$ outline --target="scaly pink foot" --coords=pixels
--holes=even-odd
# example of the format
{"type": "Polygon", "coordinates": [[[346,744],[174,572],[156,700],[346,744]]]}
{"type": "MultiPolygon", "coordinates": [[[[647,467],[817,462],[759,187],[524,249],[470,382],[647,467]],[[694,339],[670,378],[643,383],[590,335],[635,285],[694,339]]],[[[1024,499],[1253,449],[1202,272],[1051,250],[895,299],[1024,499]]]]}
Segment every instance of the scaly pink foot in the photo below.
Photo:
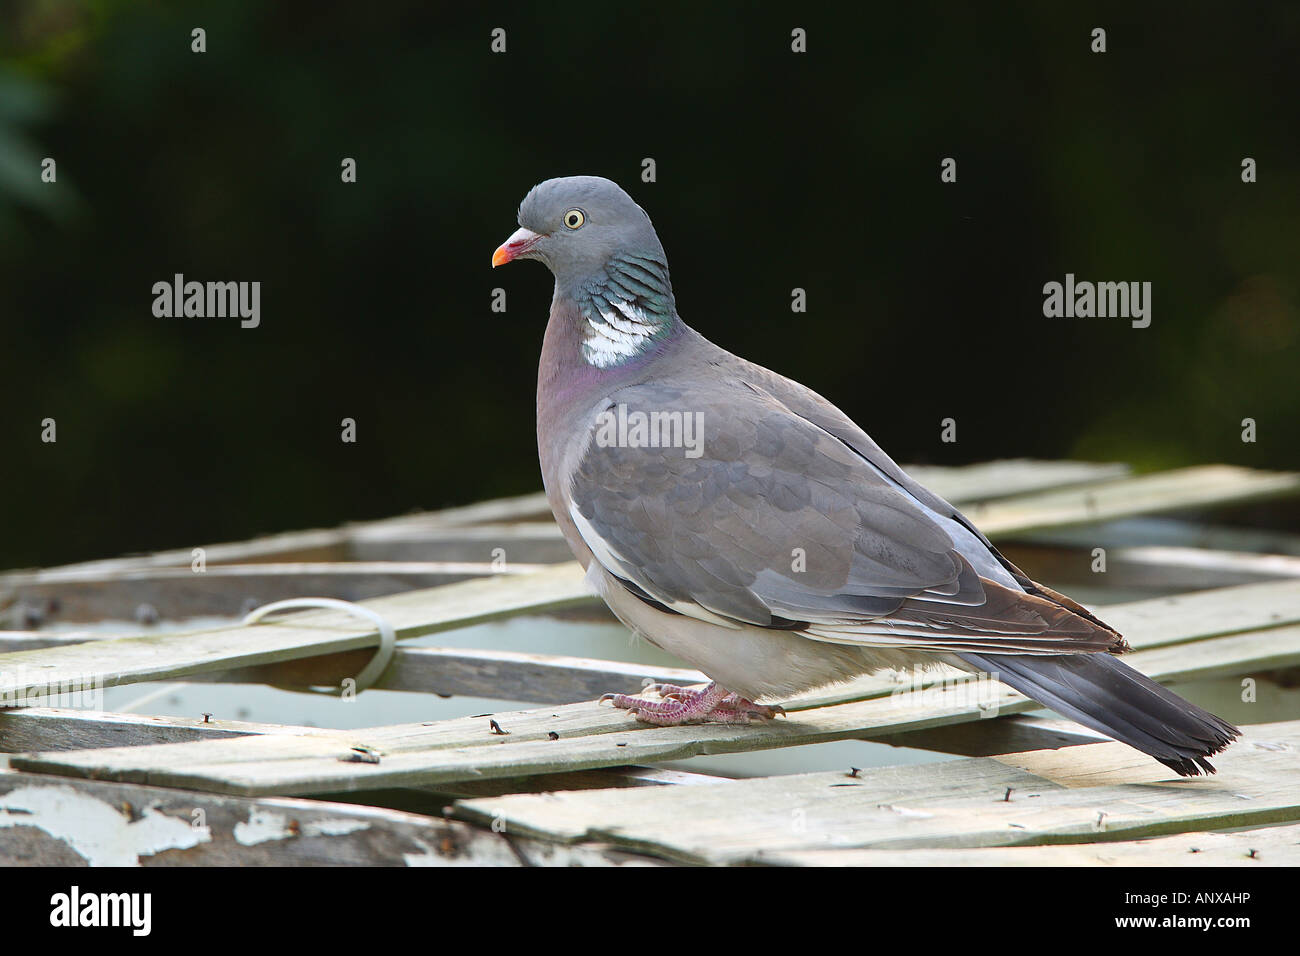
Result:
{"type": "MultiPolygon", "coordinates": [[[[762,719],[771,719],[778,715],[785,716],[786,710],[781,705],[760,705],[735,693],[729,693],[715,710],[730,711],[762,719]]],[[[678,699],[701,693],[678,685],[666,684],[653,684],[646,688],[665,698],[678,699]]]]}
{"type": "Polygon", "coordinates": [[[611,701],[616,708],[631,710],[639,720],[661,726],[670,726],[696,721],[741,724],[750,723],[753,718],[765,720],[786,712],[778,705],[770,706],[760,705],[733,693],[729,693],[714,682],[702,690],[693,690],[676,685],[660,684],[650,685],[647,689],[660,695],[664,699],[655,701],[622,694],[605,694],[598,702],[611,701]]]}

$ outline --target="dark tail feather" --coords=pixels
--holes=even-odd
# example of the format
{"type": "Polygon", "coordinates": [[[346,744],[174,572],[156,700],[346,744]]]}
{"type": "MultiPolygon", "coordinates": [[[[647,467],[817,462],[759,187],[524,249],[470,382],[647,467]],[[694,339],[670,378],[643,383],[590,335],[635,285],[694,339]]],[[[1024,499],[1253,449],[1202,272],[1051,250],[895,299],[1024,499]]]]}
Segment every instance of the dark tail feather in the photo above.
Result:
{"type": "Polygon", "coordinates": [[[1239,729],[1189,702],[1107,653],[1083,653],[1071,655],[992,655],[960,654],[961,659],[1066,717],[1146,753],[1183,776],[1216,772],[1206,758],[1221,751],[1239,735],[1239,729]]]}

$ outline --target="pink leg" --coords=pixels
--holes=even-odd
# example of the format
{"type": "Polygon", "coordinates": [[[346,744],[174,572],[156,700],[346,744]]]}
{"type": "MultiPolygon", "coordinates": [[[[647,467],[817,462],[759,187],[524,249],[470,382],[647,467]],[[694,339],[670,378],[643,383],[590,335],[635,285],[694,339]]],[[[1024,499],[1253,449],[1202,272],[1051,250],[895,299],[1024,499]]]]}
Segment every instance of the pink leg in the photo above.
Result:
{"type": "MultiPolygon", "coordinates": [[[[764,719],[770,719],[778,715],[786,716],[786,711],[779,705],[761,705],[732,692],[725,697],[715,710],[731,711],[764,719]]],[[[698,693],[678,685],[668,684],[652,684],[646,688],[665,698],[679,698],[698,693]]]]}
{"type": "Polygon", "coordinates": [[[758,705],[746,699],[730,693],[713,682],[701,691],[665,684],[653,685],[648,688],[661,696],[664,700],[654,701],[622,694],[606,694],[600,698],[600,702],[611,701],[616,708],[631,710],[639,720],[662,726],[669,726],[695,721],[744,724],[750,722],[751,718],[769,719],[779,713],[784,714],[783,708],[758,705]]]}
{"type": "Polygon", "coordinates": [[[785,716],[787,711],[780,705],[761,705],[733,693],[726,698],[720,707],[749,716],[757,717],[761,719],[771,719],[778,715],[785,716]]]}

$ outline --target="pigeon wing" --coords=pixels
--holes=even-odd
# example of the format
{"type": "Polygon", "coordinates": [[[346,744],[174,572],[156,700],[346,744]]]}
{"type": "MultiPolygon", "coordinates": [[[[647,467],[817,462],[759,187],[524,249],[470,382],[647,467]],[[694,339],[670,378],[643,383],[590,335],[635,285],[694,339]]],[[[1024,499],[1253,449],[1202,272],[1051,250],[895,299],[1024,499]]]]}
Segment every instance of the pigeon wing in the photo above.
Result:
{"type": "Polygon", "coordinates": [[[794,630],[812,639],[838,643],[994,653],[1046,653],[1105,649],[1116,638],[1060,606],[979,574],[938,520],[840,438],[796,413],[760,385],[729,380],[707,389],[643,383],[615,392],[594,411],[588,441],[566,484],[570,516],[597,561],[639,598],[672,611],[734,627],[746,625],[794,630]]]}

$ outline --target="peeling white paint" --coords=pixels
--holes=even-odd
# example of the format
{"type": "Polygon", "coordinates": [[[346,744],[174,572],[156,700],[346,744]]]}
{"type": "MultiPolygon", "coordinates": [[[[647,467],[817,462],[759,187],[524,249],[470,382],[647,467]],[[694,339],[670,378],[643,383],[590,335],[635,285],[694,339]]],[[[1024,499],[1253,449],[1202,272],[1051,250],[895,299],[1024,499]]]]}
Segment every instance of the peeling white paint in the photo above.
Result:
{"type": "Polygon", "coordinates": [[[422,853],[404,853],[403,857],[407,867],[430,867],[442,865],[444,861],[441,856],[425,843],[417,838],[412,840],[420,849],[422,853]]]}
{"type": "Polygon", "coordinates": [[[503,840],[485,842],[476,840],[454,852],[442,854],[420,839],[412,837],[412,841],[422,852],[403,852],[404,864],[409,867],[449,867],[520,866],[520,860],[503,840]]]}
{"type": "Polygon", "coordinates": [[[93,866],[139,866],[140,856],[150,856],[169,849],[186,849],[213,840],[209,827],[193,827],[189,821],[160,813],[154,805],[143,808],[139,819],[131,821],[125,809],[66,786],[20,786],[0,796],[0,827],[26,826],[36,828],[63,842],[93,866]]]}
{"type": "Polygon", "coordinates": [[[289,838],[293,834],[289,831],[287,817],[281,814],[253,808],[247,822],[237,823],[233,830],[234,839],[242,845],[249,846],[269,841],[289,838]]]}
{"type": "Polygon", "coordinates": [[[248,821],[236,824],[233,833],[235,840],[242,845],[251,846],[270,841],[287,839],[297,836],[341,836],[368,829],[370,824],[363,821],[343,818],[327,819],[297,824],[295,829],[287,815],[254,807],[250,812],[248,821]]]}
{"type": "Polygon", "coordinates": [[[370,825],[362,821],[343,819],[314,821],[303,825],[302,829],[303,835],[339,836],[368,829],[370,825]]]}

